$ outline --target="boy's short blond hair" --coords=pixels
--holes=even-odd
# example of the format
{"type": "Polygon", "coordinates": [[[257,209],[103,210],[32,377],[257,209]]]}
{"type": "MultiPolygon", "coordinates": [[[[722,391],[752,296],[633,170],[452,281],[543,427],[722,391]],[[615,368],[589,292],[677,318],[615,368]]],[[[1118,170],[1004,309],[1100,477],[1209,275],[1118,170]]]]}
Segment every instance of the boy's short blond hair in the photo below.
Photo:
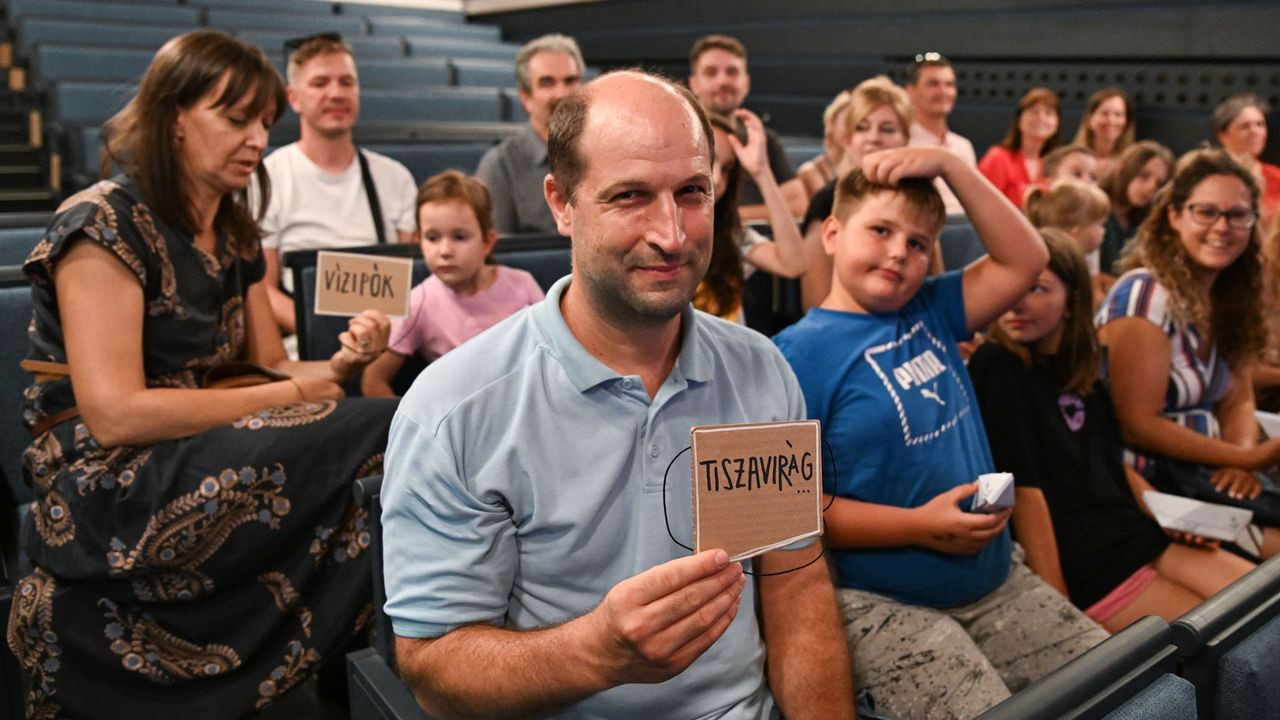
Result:
{"type": "Polygon", "coordinates": [[[854,169],[836,183],[832,215],[843,224],[867,196],[882,193],[897,194],[915,214],[917,219],[930,226],[935,234],[941,230],[946,218],[946,209],[941,197],[932,181],[924,178],[905,178],[896,185],[886,185],[873,182],[864,175],[861,169],[854,169]]]}

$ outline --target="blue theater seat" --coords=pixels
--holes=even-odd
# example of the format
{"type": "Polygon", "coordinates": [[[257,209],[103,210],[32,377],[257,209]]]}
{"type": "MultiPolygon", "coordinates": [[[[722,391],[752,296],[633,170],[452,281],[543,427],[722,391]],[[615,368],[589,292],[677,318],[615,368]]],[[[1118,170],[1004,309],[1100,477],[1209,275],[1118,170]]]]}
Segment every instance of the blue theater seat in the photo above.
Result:
{"type": "Polygon", "coordinates": [[[365,89],[361,94],[361,119],[369,121],[427,121],[431,120],[452,121],[502,121],[503,104],[498,92],[492,89],[474,88],[439,87],[409,91],[365,89]]]}
{"type": "Polygon", "coordinates": [[[1182,675],[1195,685],[1200,716],[1207,719],[1232,720],[1280,717],[1280,620],[1280,557],[1273,557],[1176,620],[1172,626],[1182,665],[1182,675]]]}
{"type": "Polygon", "coordinates": [[[399,58],[395,59],[372,59],[359,61],[357,66],[360,84],[363,91],[380,88],[404,90],[414,86],[447,86],[453,84],[453,74],[449,61],[443,58],[399,58]]]}
{"type": "Polygon", "coordinates": [[[270,12],[225,9],[217,8],[208,11],[206,23],[210,27],[226,30],[269,30],[287,28],[294,31],[294,37],[319,32],[337,32],[345,35],[355,36],[366,34],[366,23],[362,17],[322,14],[270,12]]]}
{"type": "Polygon", "coordinates": [[[518,51],[518,46],[495,43],[486,43],[435,36],[426,36],[406,34],[404,38],[411,56],[424,56],[433,57],[444,56],[456,58],[483,58],[502,59],[513,61],[518,51]]]}
{"type": "Polygon", "coordinates": [[[476,58],[454,58],[451,62],[455,77],[455,83],[464,86],[477,86],[510,87],[516,84],[514,63],[508,61],[476,58]]]}
{"type": "Polygon", "coordinates": [[[960,269],[986,254],[986,250],[973,226],[965,216],[949,216],[939,238],[943,259],[943,265],[946,270],[960,269]]]}
{"type": "Polygon", "coordinates": [[[109,21],[129,23],[144,23],[177,25],[194,28],[201,24],[201,12],[199,8],[181,6],[177,4],[163,5],[123,2],[91,2],[79,0],[8,0],[9,18],[24,17],[43,17],[85,21],[109,21]]]}
{"type": "Polygon", "coordinates": [[[51,95],[56,118],[64,123],[79,125],[100,125],[122,108],[136,92],[136,87],[131,83],[123,83],[84,81],[61,81],[52,84],[51,95]]]}
{"type": "Polygon", "coordinates": [[[34,17],[20,19],[17,26],[18,51],[28,56],[34,47],[41,44],[91,45],[146,48],[153,52],[169,39],[193,29],[189,26],[175,25],[128,24],[122,21],[110,22],[34,17]]]}
{"type": "Polygon", "coordinates": [[[0,228],[0,266],[16,266],[22,263],[35,245],[44,236],[45,226],[31,226],[29,227],[10,227],[0,228]]]}
{"type": "Polygon", "coordinates": [[[1176,668],[1176,650],[1168,624],[1162,619],[1151,616],[1143,618],[979,716],[979,720],[1045,720],[1058,719],[1159,720],[1196,718],[1194,692],[1188,682],[1171,674],[1176,668]]]}
{"type": "Polygon", "coordinates": [[[67,79],[124,82],[132,83],[140,79],[154,57],[155,51],[150,48],[115,48],[102,46],[42,44],[36,46],[30,54],[31,69],[37,79],[42,82],[67,79]]]}
{"type": "Polygon", "coordinates": [[[484,153],[491,147],[490,143],[477,142],[473,143],[436,143],[370,144],[365,146],[395,159],[406,166],[419,184],[431,176],[448,169],[456,169],[468,174],[472,174],[484,153]]]}
{"type": "Polygon", "coordinates": [[[501,41],[501,28],[495,25],[465,24],[434,19],[373,15],[365,17],[371,33],[375,35],[441,35],[473,41],[501,41]]]}
{"type": "MultiPolygon", "coordinates": [[[[353,35],[342,38],[352,49],[363,77],[364,66],[369,59],[400,58],[406,56],[406,46],[399,36],[375,36],[353,35]]],[[[239,37],[263,49],[270,57],[284,59],[285,55],[283,48],[285,41],[298,37],[298,33],[276,28],[268,29],[239,30],[235,34],[239,37]]]]}

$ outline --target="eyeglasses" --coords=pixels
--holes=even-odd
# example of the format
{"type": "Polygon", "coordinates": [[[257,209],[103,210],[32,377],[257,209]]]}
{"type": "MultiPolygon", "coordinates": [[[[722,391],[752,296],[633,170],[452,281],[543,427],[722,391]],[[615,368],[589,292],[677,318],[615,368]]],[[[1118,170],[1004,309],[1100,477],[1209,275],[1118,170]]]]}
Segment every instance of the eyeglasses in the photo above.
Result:
{"type": "Polygon", "coordinates": [[[944,58],[939,52],[926,52],[924,53],[919,53],[914,56],[914,63],[937,62],[942,61],[944,58]]]}
{"type": "Polygon", "coordinates": [[[318,33],[302,37],[288,39],[284,41],[283,46],[286,53],[291,52],[312,41],[321,40],[338,43],[344,42],[340,33],[332,32],[326,32],[324,33],[318,33]]]}
{"type": "Polygon", "coordinates": [[[1220,217],[1225,217],[1230,228],[1234,230],[1243,231],[1251,230],[1257,221],[1257,214],[1251,209],[1240,209],[1225,211],[1211,204],[1199,203],[1185,204],[1185,209],[1196,224],[1205,227],[1213,226],[1220,217]]]}

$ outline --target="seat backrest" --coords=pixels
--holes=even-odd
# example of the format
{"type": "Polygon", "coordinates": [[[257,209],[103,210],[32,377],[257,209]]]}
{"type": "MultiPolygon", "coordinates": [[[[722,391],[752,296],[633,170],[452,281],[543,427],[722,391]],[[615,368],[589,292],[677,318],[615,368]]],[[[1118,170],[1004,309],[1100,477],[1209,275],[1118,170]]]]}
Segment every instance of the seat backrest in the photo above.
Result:
{"type": "Polygon", "coordinates": [[[130,23],[124,21],[104,22],[58,18],[30,17],[21,20],[17,23],[19,48],[23,54],[29,53],[32,47],[45,43],[55,43],[73,45],[82,43],[126,47],[140,47],[155,50],[169,39],[192,28],[182,25],[157,25],[130,23]]]}
{"type": "Polygon", "coordinates": [[[366,23],[362,17],[310,12],[275,12],[254,10],[213,8],[207,11],[206,22],[209,27],[228,31],[243,30],[268,30],[286,27],[294,30],[297,36],[320,32],[333,32],[353,36],[366,34],[366,23]]]}
{"type": "Polygon", "coordinates": [[[1280,718],[1280,684],[1277,680],[1277,660],[1280,656],[1280,618],[1274,618],[1253,632],[1223,655],[1218,665],[1216,700],[1212,717],[1218,720],[1251,720],[1255,718],[1280,718]]]}
{"type": "Polygon", "coordinates": [[[44,234],[44,226],[34,227],[0,228],[0,266],[15,266],[20,265],[44,234]]]}
{"type": "Polygon", "coordinates": [[[22,394],[32,381],[32,377],[19,367],[19,362],[28,356],[30,344],[27,332],[32,316],[31,288],[27,279],[18,267],[9,266],[0,268],[0,470],[6,481],[4,508],[15,507],[32,499],[31,492],[22,481],[21,455],[31,439],[21,422],[22,394]]]}
{"type": "Polygon", "coordinates": [[[943,265],[946,270],[952,270],[961,269],[986,254],[986,250],[972,225],[966,218],[949,219],[944,226],[940,235],[939,240],[943,257],[943,265]]]}
{"type": "Polygon", "coordinates": [[[1191,683],[1180,677],[1166,673],[1118,708],[1105,716],[1105,720],[1168,720],[1172,718],[1183,720],[1193,720],[1197,717],[1195,705],[1195,691],[1191,683]]]}
{"type": "Polygon", "coordinates": [[[200,8],[177,5],[144,4],[125,2],[90,2],[82,0],[8,0],[10,17],[46,17],[93,21],[98,20],[131,23],[135,23],[144,16],[149,23],[179,25],[193,29],[200,24],[200,8]]]}
{"type": "Polygon", "coordinates": [[[34,74],[40,82],[64,79],[75,79],[126,82],[135,82],[143,75],[155,54],[150,48],[127,48],[86,45],[43,44],[36,47],[32,57],[34,74]]]}
{"type": "MultiPolygon", "coordinates": [[[[1178,647],[1182,667],[1181,674],[1195,685],[1199,712],[1202,717],[1211,718],[1224,696],[1224,688],[1218,687],[1226,671],[1247,673],[1255,649],[1260,645],[1274,652],[1275,636],[1280,630],[1273,621],[1280,615],[1280,556],[1271,558],[1171,623],[1171,631],[1178,647]],[[1256,633],[1260,634],[1257,641],[1241,648],[1239,653],[1233,652],[1256,633]],[[1224,658],[1232,653],[1232,664],[1227,665],[1224,658]]],[[[1273,671],[1263,682],[1270,682],[1274,691],[1276,684],[1273,671]]],[[[1270,655],[1265,666],[1274,670],[1274,655],[1270,655]]],[[[1254,702],[1241,695],[1242,702],[1254,702]]]]}
{"type": "Polygon", "coordinates": [[[571,272],[571,250],[566,246],[562,248],[547,248],[523,250],[518,249],[494,252],[494,258],[500,264],[527,271],[532,275],[545,292],[558,280],[571,272]]]}
{"type": "Polygon", "coordinates": [[[1165,675],[1175,670],[1176,654],[1168,624],[1160,618],[1148,615],[979,716],[980,720],[1046,720],[1064,718],[1100,718],[1122,706],[1165,675]]]}

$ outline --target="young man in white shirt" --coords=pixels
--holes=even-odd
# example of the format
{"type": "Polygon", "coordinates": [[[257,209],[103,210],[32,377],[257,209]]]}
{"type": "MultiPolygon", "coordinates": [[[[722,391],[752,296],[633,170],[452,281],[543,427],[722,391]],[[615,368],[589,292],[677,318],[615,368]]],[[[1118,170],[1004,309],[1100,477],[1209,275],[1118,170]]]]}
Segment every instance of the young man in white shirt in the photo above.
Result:
{"type": "Polygon", "coordinates": [[[295,332],[294,299],[285,291],[292,288],[287,276],[282,283],[281,258],[290,251],[370,245],[382,242],[406,242],[412,239],[416,185],[410,172],[399,162],[368,150],[357,151],[352,132],[359,115],[359,82],[351,48],[336,35],[326,34],[303,39],[292,51],[287,66],[288,100],[300,119],[300,141],[275,150],[263,163],[272,183],[269,204],[261,220],[268,292],[274,317],[284,333],[295,332]]]}

